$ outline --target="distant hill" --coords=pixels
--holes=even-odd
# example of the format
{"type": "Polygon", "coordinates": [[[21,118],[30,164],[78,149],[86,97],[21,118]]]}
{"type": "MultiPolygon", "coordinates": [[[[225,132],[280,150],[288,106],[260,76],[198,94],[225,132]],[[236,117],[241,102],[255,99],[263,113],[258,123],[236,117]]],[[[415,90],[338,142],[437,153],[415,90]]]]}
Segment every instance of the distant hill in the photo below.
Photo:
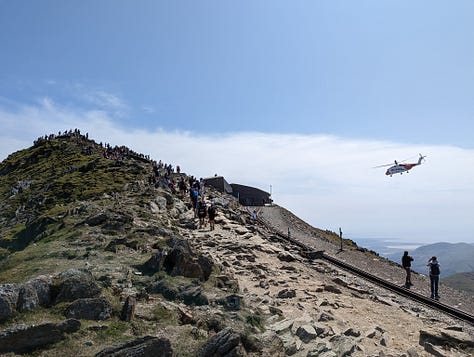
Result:
{"type": "MultiPolygon", "coordinates": [[[[427,261],[433,256],[437,256],[441,266],[441,278],[443,279],[458,273],[470,272],[474,272],[474,246],[466,243],[449,243],[444,242],[423,246],[409,252],[414,259],[412,265],[412,269],[420,273],[427,274],[427,261]]],[[[396,262],[400,263],[401,259],[401,254],[394,253],[386,256],[388,258],[396,262]]]]}
{"type": "Polygon", "coordinates": [[[443,283],[451,287],[456,289],[465,291],[474,294],[474,272],[467,272],[463,273],[459,273],[455,274],[441,280],[443,283]]]}

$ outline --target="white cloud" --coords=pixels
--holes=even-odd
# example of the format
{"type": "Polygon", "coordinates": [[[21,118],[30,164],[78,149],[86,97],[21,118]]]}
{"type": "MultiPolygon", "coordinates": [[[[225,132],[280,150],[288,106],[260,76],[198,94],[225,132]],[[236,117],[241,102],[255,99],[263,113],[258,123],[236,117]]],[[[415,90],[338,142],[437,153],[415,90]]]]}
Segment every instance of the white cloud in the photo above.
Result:
{"type": "Polygon", "coordinates": [[[223,176],[230,182],[254,186],[269,192],[271,184],[274,200],[315,226],[336,231],[340,226],[348,238],[368,237],[397,238],[412,242],[461,241],[474,242],[474,224],[471,216],[474,210],[474,151],[451,146],[434,146],[410,145],[391,142],[354,140],[335,136],[317,135],[268,134],[251,132],[216,135],[199,135],[188,132],[175,132],[135,130],[124,129],[114,124],[113,114],[105,110],[74,110],[62,107],[49,98],[42,98],[36,106],[22,106],[14,112],[0,107],[0,151],[2,160],[10,153],[30,146],[37,137],[62,130],[78,128],[96,141],[108,142],[114,145],[125,145],[139,152],[150,154],[152,158],[181,166],[183,171],[198,177],[209,177],[216,173],[223,176]],[[426,162],[409,173],[392,177],[385,176],[385,169],[372,169],[377,165],[407,158],[417,161],[418,152],[428,156],[426,162]]]}

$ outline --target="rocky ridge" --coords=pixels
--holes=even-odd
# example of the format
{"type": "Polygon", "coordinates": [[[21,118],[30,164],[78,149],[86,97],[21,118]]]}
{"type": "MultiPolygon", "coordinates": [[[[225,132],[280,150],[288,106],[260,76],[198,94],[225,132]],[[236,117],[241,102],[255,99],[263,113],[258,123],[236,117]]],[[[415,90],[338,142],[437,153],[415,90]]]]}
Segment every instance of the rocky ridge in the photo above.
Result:
{"type": "MultiPolygon", "coordinates": [[[[287,356],[469,356],[474,349],[472,327],[402,298],[320,261],[301,256],[298,248],[278,237],[276,231],[285,231],[290,222],[293,234],[311,238],[315,248],[333,252],[338,248],[330,233],[315,230],[277,206],[261,208],[259,214],[267,224],[251,221],[247,210],[230,197],[209,189],[205,197],[218,203],[216,230],[200,229],[186,198],[170,191],[163,180],[152,186],[147,176],[152,164],[129,157],[120,163],[104,161],[100,154],[84,156],[81,150],[81,159],[97,162],[88,166],[92,174],[97,167],[120,169],[131,179],[118,188],[70,202],[58,200],[44,211],[36,204],[30,212],[26,205],[14,216],[3,217],[1,230],[4,250],[0,269],[0,351],[8,356],[18,353],[40,356],[114,356],[287,356]],[[59,331],[53,339],[44,339],[44,330],[59,331]],[[11,244],[17,238],[25,239],[22,245],[11,244]],[[133,176],[127,169],[133,167],[133,176]]],[[[371,253],[350,245],[343,258],[361,262],[376,271],[387,264],[371,253]]],[[[3,207],[21,204],[18,195],[27,193],[34,185],[33,177],[23,177],[32,184],[4,200],[3,207]]],[[[2,185],[18,186],[18,176],[3,181],[2,185]]],[[[5,163],[1,163],[0,174],[6,177],[5,163]]]]}

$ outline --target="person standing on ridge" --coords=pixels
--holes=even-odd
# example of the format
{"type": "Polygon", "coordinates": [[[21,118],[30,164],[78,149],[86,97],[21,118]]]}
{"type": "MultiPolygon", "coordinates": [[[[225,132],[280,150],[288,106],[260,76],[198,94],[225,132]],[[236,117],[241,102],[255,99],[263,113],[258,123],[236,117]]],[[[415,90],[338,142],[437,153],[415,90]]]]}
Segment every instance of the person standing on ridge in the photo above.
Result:
{"type": "Polygon", "coordinates": [[[405,269],[406,273],[406,278],[405,287],[408,288],[413,285],[411,282],[411,263],[414,259],[410,256],[408,255],[408,251],[405,251],[403,256],[402,257],[402,267],[405,269]]]}
{"type": "Polygon", "coordinates": [[[440,265],[438,261],[436,256],[433,256],[428,262],[427,266],[429,267],[430,284],[431,292],[431,298],[433,298],[439,301],[440,297],[438,293],[439,282],[440,270],[440,265]]]}

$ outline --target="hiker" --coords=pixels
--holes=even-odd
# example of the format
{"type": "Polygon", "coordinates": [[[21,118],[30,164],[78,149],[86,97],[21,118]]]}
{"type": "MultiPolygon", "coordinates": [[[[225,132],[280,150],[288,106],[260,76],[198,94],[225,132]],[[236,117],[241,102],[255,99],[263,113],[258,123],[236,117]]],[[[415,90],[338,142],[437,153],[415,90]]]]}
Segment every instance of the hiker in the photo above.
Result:
{"type": "Polygon", "coordinates": [[[440,297],[438,293],[439,280],[440,272],[439,263],[436,256],[434,256],[429,259],[427,266],[429,267],[430,286],[431,292],[431,298],[433,298],[439,301],[440,297]]]}
{"type": "Polygon", "coordinates": [[[179,189],[180,193],[181,196],[185,196],[186,190],[187,189],[186,184],[183,177],[182,176],[178,184],[179,189]]]}
{"type": "Polygon", "coordinates": [[[201,196],[204,196],[205,192],[205,183],[203,179],[204,178],[200,178],[199,183],[198,181],[199,188],[199,192],[201,196]]]}
{"type": "Polygon", "coordinates": [[[194,188],[190,188],[190,198],[194,214],[194,218],[198,217],[197,216],[197,203],[199,194],[198,190],[194,188]]]}
{"type": "Polygon", "coordinates": [[[409,288],[409,287],[413,285],[411,282],[411,263],[414,259],[410,256],[408,255],[408,251],[405,251],[402,257],[402,267],[405,269],[406,273],[406,278],[405,287],[409,288]]]}
{"type": "Polygon", "coordinates": [[[257,211],[254,209],[251,213],[251,215],[252,221],[256,221],[257,219],[257,211]]]}
{"type": "Polygon", "coordinates": [[[217,209],[215,203],[213,202],[211,202],[211,204],[207,211],[208,215],[209,222],[211,231],[215,229],[215,217],[217,213],[217,209]]]}
{"type": "Polygon", "coordinates": [[[197,215],[199,219],[199,228],[201,228],[206,225],[205,220],[207,213],[207,209],[206,204],[203,197],[202,197],[200,201],[198,201],[196,211],[197,211],[197,215]]]}

